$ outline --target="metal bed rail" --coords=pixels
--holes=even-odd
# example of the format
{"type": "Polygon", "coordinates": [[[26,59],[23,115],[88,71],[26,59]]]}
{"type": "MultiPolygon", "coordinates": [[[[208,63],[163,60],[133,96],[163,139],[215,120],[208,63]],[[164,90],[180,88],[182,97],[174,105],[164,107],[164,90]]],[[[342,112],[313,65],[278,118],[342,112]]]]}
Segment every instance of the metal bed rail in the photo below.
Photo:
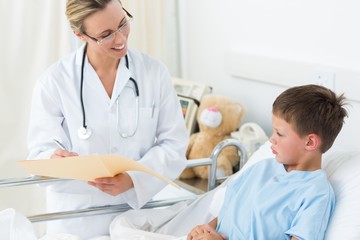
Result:
{"type": "Polygon", "coordinates": [[[48,177],[38,176],[29,176],[31,177],[19,178],[14,178],[4,179],[0,179],[0,188],[3,187],[13,187],[25,185],[29,185],[43,183],[55,182],[62,181],[66,181],[67,179],[52,178],[48,177]]]}
{"type": "MultiPolygon", "coordinates": [[[[86,217],[96,215],[108,214],[115,213],[119,213],[127,211],[133,209],[127,204],[120,204],[116,205],[111,205],[95,207],[91,207],[86,209],[83,209],[67,211],[51,213],[42,214],[30,216],[26,217],[33,223],[64,219],[80,217],[86,217]]],[[[150,201],[144,205],[141,209],[151,209],[170,206],[177,203],[187,201],[193,201],[198,197],[195,195],[192,196],[189,196],[177,198],[162,200],[150,201]]]]}
{"type": "MultiPolygon", "coordinates": [[[[240,168],[248,161],[247,152],[242,143],[234,139],[226,139],[219,143],[214,149],[210,157],[201,159],[193,159],[187,162],[187,168],[199,166],[209,166],[208,192],[216,187],[219,180],[224,180],[225,178],[220,179],[216,177],[217,159],[222,150],[226,147],[231,146],[235,146],[240,154],[240,160],[239,164],[240,168]]],[[[94,207],[83,209],[53,213],[49,213],[31,216],[27,218],[32,222],[37,222],[54,220],[84,216],[89,216],[122,212],[132,209],[128,204],[120,204],[118,205],[113,205],[94,207]]],[[[5,187],[14,187],[18,186],[52,182],[63,181],[68,181],[68,179],[51,178],[39,176],[31,176],[33,177],[0,179],[0,188],[5,187]]],[[[182,201],[195,200],[196,195],[191,196],[164,200],[151,201],[144,205],[143,209],[169,206],[182,201]]]]}

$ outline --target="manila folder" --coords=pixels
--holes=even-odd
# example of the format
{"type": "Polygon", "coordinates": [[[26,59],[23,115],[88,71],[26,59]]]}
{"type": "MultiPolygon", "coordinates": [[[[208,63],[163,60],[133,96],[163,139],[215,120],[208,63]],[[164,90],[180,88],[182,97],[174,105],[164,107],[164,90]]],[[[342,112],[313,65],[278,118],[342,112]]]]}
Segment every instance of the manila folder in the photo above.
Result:
{"type": "Polygon", "coordinates": [[[151,169],[136,161],[117,155],[105,155],[95,154],[93,155],[68,157],[62,158],[57,158],[38,160],[24,160],[18,161],[20,164],[28,173],[40,176],[68,179],[72,179],[89,181],[93,181],[97,178],[106,177],[113,177],[118,174],[127,171],[142,171],[158,178],[169,184],[179,188],[174,182],[164,177],[151,169]]]}

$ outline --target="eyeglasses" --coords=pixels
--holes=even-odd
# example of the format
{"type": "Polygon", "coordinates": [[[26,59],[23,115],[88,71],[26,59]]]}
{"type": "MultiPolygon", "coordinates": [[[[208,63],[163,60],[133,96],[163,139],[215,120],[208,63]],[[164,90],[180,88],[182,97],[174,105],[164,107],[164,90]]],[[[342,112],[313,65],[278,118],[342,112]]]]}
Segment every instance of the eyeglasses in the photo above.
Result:
{"type": "Polygon", "coordinates": [[[85,35],[96,42],[98,45],[101,45],[109,43],[114,39],[117,32],[121,32],[122,33],[129,28],[130,24],[131,20],[132,22],[133,17],[126,9],[122,8],[125,12],[128,18],[124,17],[126,21],[125,23],[121,25],[118,29],[107,36],[99,39],[93,37],[88,35],[87,33],[83,32],[84,36],[85,35]]]}

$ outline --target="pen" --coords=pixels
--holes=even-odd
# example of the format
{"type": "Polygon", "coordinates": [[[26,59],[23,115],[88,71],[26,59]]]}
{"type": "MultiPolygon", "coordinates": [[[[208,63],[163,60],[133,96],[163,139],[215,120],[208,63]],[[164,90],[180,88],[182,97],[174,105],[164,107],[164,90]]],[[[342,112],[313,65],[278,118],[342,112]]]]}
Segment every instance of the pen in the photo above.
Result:
{"type": "Polygon", "coordinates": [[[62,143],[55,139],[53,139],[54,142],[59,148],[63,150],[68,150],[66,148],[62,143]]]}
{"type": "Polygon", "coordinates": [[[152,107],[152,112],[151,116],[153,119],[154,115],[155,105],[155,101],[153,98],[152,107]]]}

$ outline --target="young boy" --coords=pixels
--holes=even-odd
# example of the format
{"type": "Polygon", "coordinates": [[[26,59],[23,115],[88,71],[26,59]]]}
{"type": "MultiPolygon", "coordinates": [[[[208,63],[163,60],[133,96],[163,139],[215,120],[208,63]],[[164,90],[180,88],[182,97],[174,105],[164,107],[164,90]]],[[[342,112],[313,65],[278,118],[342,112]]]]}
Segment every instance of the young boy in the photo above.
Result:
{"type": "Polygon", "coordinates": [[[273,134],[270,138],[272,152],[276,158],[266,159],[255,164],[228,185],[224,203],[218,217],[206,224],[195,227],[188,236],[187,240],[206,239],[242,239],[246,240],[265,239],[324,239],[326,229],[335,205],[335,195],[325,173],[321,168],[322,154],[330,148],[341,129],[347,112],[344,107],[345,96],[337,96],[329,89],[316,85],[307,85],[290,88],[279,95],[273,104],[272,115],[273,134]]]}

